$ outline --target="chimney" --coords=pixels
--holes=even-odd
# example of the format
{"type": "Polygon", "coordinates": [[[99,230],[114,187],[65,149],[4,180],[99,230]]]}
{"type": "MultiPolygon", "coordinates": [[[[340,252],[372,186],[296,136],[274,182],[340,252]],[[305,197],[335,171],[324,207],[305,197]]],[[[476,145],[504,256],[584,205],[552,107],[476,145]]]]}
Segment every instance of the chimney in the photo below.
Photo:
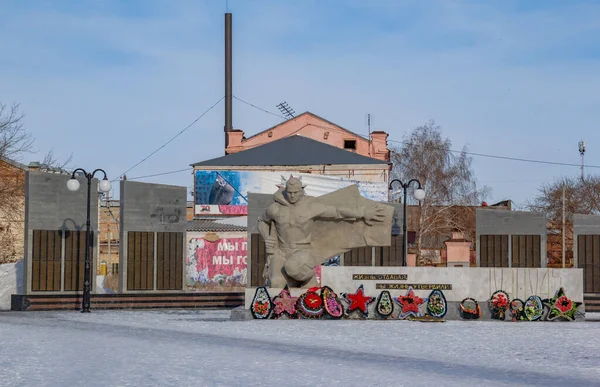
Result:
{"type": "Polygon", "coordinates": [[[225,16],[225,124],[224,128],[225,136],[225,154],[227,154],[228,140],[228,136],[227,132],[233,131],[232,118],[232,13],[226,13],[225,16]]]}
{"type": "Polygon", "coordinates": [[[35,161],[31,162],[30,162],[28,166],[28,170],[33,171],[39,171],[41,167],[39,162],[35,161]]]}
{"type": "Polygon", "coordinates": [[[386,161],[389,161],[390,155],[389,149],[387,147],[387,142],[388,134],[383,131],[372,131],[371,134],[371,142],[370,146],[372,147],[370,157],[386,161]]]}

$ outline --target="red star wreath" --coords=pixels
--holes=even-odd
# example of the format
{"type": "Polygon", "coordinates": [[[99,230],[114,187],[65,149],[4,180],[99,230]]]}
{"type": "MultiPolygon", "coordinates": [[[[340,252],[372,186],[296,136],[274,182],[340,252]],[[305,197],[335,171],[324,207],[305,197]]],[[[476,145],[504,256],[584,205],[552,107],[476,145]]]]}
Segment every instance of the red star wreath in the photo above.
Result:
{"type": "Polygon", "coordinates": [[[554,297],[548,300],[544,300],[544,304],[545,304],[551,309],[547,317],[547,321],[552,321],[559,318],[569,321],[574,321],[579,307],[583,303],[579,302],[575,302],[568,298],[565,293],[564,288],[561,287],[557,292],[554,297]]]}
{"type": "Polygon", "coordinates": [[[400,319],[404,319],[411,315],[415,317],[421,316],[420,310],[420,306],[427,301],[427,298],[422,298],[416,295],[415,294],[413,288],[410,286],[405,296],[400,296],[394,300],[401,306],[402,310],[399,317],[400,319]]]}
{"type": "Polygon", "coordinates": [[[291,318],[297,317],[296,302],[297,304],[298,297],[292,297],[287,284],[284,289],[282,289],[278,296],[273,298],[273,303],[274,305],[272,318],[276,319],[282,317],[284,314],[291,318]]]}
{"type": "Polygon", "coordinates": [[[363,285],[360,285],[356,292],[352,294],[344,293],[343,296],[350,305],[347,309],[348,313],[349,313],[355,310],[360,310],[365,317],[369,316],[368,315],[368,306],[377,299],[375,297],[371,297],[365,296],[364,291],[363,285]]]}

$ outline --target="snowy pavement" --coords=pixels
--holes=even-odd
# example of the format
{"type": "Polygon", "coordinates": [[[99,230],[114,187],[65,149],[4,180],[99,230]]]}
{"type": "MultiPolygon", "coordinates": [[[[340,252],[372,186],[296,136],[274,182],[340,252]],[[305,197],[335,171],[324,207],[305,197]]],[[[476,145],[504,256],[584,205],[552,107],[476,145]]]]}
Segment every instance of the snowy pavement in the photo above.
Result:
{"type": "Polygon", "coordinates": [[[0,386],[358,386],[600,386],[600,322],[567,322],[509,323],[489,321],[450,321],[443,323],[429,323],[402,321],[284,321],[228,321],[229,311],[165,310],[143,311],[94,311],[90,314],[75,312],[0,312],[0,386]]]}

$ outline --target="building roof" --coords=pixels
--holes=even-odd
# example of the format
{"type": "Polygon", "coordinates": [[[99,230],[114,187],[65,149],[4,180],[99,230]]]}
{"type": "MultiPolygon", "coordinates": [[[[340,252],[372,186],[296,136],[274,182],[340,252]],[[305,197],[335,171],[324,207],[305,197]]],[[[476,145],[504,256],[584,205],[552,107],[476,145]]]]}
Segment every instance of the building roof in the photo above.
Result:
{"type": "Polygon", "coordinates": [[[286,123],[297,119],[306,115],[312,116],[329,124],[345,131],[358,137],[368,140],[365,136],[355,133],[339,125],[320,116],[310,112],[306,111],[307,112],[302,113],[273,126],[269,128],[259,132],[247,138],[246,141],[261,134],[271,131],[280,126],[286,123]]]}
{"type": "Polygon", "coordinates": [[[0,156],[0,161],[2,161],[17,168],[24,170],[27,170],[27,166],[9,158],[8,157],[0,156]]]}
{"type": "Polygon", "coordinates": [[[388,164],[387,162],[377,159],[361,155],[300,135],[295,135],[276,140],[247,150],[208,160],[190,165],[194,167],[213,166],[295,166],[318,165],[333,165],[388,164]]]}
{"type": "Polygon", "coordinates": [[[247,226],[236,225],[232,224],[222,223],[218,223],[212,220],[206,219],[196,219],[188,221],[187,226],[187,231],[198,232],[247,232],[247,226]]]}

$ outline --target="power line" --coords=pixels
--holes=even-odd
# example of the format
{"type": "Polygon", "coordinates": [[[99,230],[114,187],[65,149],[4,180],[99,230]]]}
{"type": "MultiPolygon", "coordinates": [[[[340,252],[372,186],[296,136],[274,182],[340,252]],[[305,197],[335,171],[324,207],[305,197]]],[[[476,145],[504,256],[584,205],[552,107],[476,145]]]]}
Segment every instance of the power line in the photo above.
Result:
{"type": "Polygon", "coordinates": [[[234,95],[233,94],[233,98],[241,102],[254,108],[264,112],[278,117],[283,119],[287,120],[290,118],[267,110],[257,106],[253,104],[241,99],[234,95]]]}
{"type": "Polygon", "coordinates": [[[152,177],[159,176],[167,175],[171,174],[178,173],[186,171],[190,171],[193,169],[191,168],[186,168],[184,169],[176,170],[172,171],[154,174],[142,176],[132,177],[134,178],[129,178],[126,180],[135,180],[152,177]]]}
{"type": "Polygon", "coordinates": [[[141,164],[162,149],[182,134],[215,107],[225,98],[222,97],[198,117],[187,126],[183,129],[177,134],[162,145],[140,161],[136,164],[121,174],[116,179],[112,180],[113,182],[118,180],[122,177],[128,172],[132,170],[141,164]]]}
{"type": "MultiPolygon", "coordinates": [[[[448,151],[455,153],[459,153],[464,154],[481,157],[485,157],[490,158],[524,162],[544,164],[552,165],[567,166],[581,167],[581,164],[548,161],[531,159],[519,158],[515,157],[494,155],[479,153],[465,151],[453,150],[449,149],[448,151]]],[[[389,142],[405,144],[406,145],[413,145],[412,143],[404,141],[388,140],[389,142]]],[[[600,166],[590,165],[585,165],[585,167],[592,168],[600,168],[600,166]]]]}
{"type": "MultiPolygon", "coordinates": [[[[513,161],[552,165],[577,167],[600,168],[600,166],[594,165],[586,165],[570,163],[531,159],[522,158],[487,154],[449,149],[450,152],[474,156],[513,161]]],[[[232,97],[250,106],[269,114],[285,119],[287,119],[287,117],[282,116],[257,106],[249,102],[243,100],[235,96],[232,97]]],[[[388,142],[397,143],[408,145],[414,145],[411,143],[406,141],[388,140],[388,142]]],[[[361,136],[369,139],[370,136],[365,137],[362,133],[361,136]]],[[[318,124],[313,126],[319,126],[318,124]]]]}

